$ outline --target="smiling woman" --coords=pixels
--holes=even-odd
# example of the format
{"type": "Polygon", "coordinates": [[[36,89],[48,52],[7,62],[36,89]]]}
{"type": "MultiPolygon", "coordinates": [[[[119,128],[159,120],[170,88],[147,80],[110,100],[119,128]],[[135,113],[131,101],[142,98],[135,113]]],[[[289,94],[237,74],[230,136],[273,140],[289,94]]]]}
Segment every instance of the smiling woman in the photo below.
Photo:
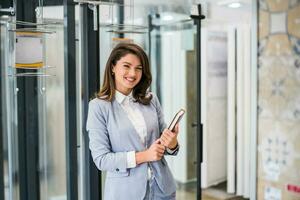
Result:
{"type": "Polygon", "coordinates": [[[140,60],[136,55],[132,54],[127,54],[119,60],[113,68],[112,71],[115,78],[116,88],[117,90],[126,95],[128,95],[134,87],[138,84],[141,79],[142,75],[142,67],[140,63],[140,60]]]}
{"type": "Polygon", "coordinates": [[[148,91],[152,78],[150,71],[148,58],[143,49],[135,44],[121,43],[114,48],[111,53],[106,65],[104,80],[102,88],[95,99],[90,102],[87,123],[87,128],[89,135],[90,141],[89,145],[93,159],[98,169],[107,172],[104,195],[104,199],[108,200],[131,199],[139,199],[174,200],[176,195],[176,185],[170,170],[166,161],[163,155],[177,155],[179,148],[177,139],[178,131],[178,124],[173,131],[166,129],[166,125],[158,98],[152,93],[148,91]]]}
{"type": "Polygon", "coordinates": [[[111,101],[115,93],[116,88],[120,90],[123,94],[128,95],[128,91],[132,90],[132,94],[135,99],[140,103],[145,104],[149,104],[150,98],[146,96],[146,91],[150,86],[152,79],[148,58],[146,54],[142,48],[137,45],[129,43],[121,43],[115,47],[111,53],[106,64],[105,72],[104,76],[104,80],[101,91],[97,95],[98,98],[106,100],[111,101]]]}

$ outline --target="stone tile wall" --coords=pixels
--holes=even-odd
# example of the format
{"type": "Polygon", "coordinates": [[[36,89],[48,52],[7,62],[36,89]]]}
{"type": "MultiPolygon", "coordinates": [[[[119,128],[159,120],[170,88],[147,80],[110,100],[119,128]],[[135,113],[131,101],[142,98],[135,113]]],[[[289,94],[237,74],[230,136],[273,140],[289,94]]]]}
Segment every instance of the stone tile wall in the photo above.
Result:
{"type": "Polygon", "coordinates": [[[287,189],[289,184],[300,187],[300,0],[259,0],[258,5],[258,36],[259,40],[258,49],[258,125],[258,169],[257,178],[258,188],[257,199],[270,199],[272,198],[286,200],[300,200],[300,193],[292,192],[287,189]]]}

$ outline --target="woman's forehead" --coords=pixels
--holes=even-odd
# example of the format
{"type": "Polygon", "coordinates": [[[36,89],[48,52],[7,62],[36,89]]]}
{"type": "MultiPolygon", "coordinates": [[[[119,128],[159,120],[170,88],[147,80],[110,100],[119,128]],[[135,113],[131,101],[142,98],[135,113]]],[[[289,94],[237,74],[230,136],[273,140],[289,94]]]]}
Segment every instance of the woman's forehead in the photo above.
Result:
{"type": "Polygon", "coordinates": [[[118,62],[125,62],[131,64],[137,64],[141,65],[141,61],[139,57],[137,55],[133,54],[128,54],[124,55],[124,56],[120,58],[118,62]]]}

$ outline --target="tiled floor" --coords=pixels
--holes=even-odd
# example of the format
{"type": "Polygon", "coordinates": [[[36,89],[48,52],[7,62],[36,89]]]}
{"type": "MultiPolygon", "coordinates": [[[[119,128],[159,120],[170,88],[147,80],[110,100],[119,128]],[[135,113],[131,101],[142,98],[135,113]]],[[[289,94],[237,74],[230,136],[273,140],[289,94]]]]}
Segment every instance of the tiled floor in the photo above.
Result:
{"type": "MultiPolygon", "coordinates": [[[[179,190],[178,192],[177,190],[176,196],[176,200],[196,200],[196,193],[191,191],[185,191],[179,190]]],[[[228,198],[230,199],[226,198],[216,198],[209,196],[205,194],[202,194],[202,200],[246,200],[240,197],[228,198]]],[[[7,196],[6,195],[5,199],[8,199],[8,192],[7,190],[5,193],[7,196]]]]}
{"type": "MultiPolygon", "coordinates": [[[[226,190],[226,184],[223,183],[218,185],[217,186],[202,190],[202,200],[247,200],[241,197],[232,195],[225,192],[226,190]]],[[[176,193],[176,200],[197,200],[196,197],[196,191],[194,186],[193,186],[186,189],[178,189],[176,193]]],[[[8,187],[5,188],[5,192],[6,196],[5,199],[8,199],[8,187]]]]}
{"type": "MultiPolygon", "coordinates": [[[[177,191],[176,196],[176,200],[196,200],[196,196],[195,192],[179,191],[177,191]]],[[[241,197],[233,196],[227,198],[223,196],[224,197],[218,197],[220,198],[209,196],[211,195],[202,194],[202,200],[247,200],[241,197]]]]}
{"type": "MultiPolygon", "coordinates": [[[[245,200],[247,199],[240,197],[242,196],[236,196],[232,194],[228,194],[226,191],[226,182],[224,182],[212,187],[206,189],[202,189],[202,200],[245,200]]],[[[191,187],[183,189],[183,188],[177,190],[176,197],[177,197],[176,200],[196,200],[196,190],[193,184],[191,187]]]]}
{"type": "MultiPolygon", "coordinates": [[[[176,200],[196,200],[196,196],[195,192],[179,191],[177,191],[176,196],[176,200]]],[[[212,198],[205,195],[202,195],[202,200],[217,200],[219,199],[212,198]]]]}

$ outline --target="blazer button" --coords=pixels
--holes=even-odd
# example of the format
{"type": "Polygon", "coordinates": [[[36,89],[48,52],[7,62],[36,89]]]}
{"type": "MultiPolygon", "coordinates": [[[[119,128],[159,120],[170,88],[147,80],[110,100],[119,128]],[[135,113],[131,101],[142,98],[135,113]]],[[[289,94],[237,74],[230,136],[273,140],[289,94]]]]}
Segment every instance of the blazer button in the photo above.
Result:
{"type": "Polygon", "coordinates": [[[117,168],[116,170],[118,173],[119,169],[119,168],[117,168]]]}

